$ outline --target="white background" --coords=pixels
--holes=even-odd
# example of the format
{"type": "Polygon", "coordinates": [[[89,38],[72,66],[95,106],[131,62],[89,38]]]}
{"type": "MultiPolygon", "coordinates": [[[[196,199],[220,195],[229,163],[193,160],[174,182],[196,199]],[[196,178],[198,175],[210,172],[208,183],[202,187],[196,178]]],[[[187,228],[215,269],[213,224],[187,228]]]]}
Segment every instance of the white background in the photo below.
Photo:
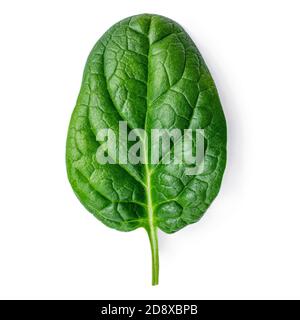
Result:
{"type": "Polygon", "coordinates": [[[300,298],[300,207],[299,203],[300,159],[299,143],[300,129],[300,40],[300,2],[295,0],[270,1],[210,0],[172,0],[152,1],[148,0],[68,1],[11,1],[0,3],[0,130],[1,147],[0,168],[0,298],[55,299],[96,299],[245,299],[300,298]],[[182,24],[197,44],[212,73],[219,91],[228,123],[228,164],[220,193],[201,221],[172,235],[159,234],[160,248],[160,286],[151,288],[151,267],[149,243],[146,234],[142,229],[129,233],[118,232],[103,225],[84,209],[73,193],[67,180],[65,166],[65,143],[68,124],[79,90],[84,65],[89,52],[96,41],[112,24],[128,16],[144,12],[165,15],[182,24]]]}

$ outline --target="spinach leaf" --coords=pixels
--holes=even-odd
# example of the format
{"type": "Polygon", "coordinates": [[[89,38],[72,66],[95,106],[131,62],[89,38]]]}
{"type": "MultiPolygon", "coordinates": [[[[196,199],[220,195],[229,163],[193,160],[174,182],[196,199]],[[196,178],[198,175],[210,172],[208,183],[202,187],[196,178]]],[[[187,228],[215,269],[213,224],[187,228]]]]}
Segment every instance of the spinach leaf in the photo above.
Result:
{"type": "MultiPolygon", "coordinates": [[[[170,19],[156,15],[144,14],[125,19],[111,27],[100,39],[91,51],[85,67],[82,84],[76,105],[72,115],[67,138],[66,158],[68,177],[74,191],[81,202],[93,215],[109,227],[122,231],[130,231],[140,227],[144,227],[149,236],[152,253],[152,285],[158,284],[159,265],[157,232],[158,228],[167,233],[173,233],[186,226],[199,220],[218,193],[226,163],[226,123],[214,82],[197,48],[183,28],[170,19]],[[173,160],[167,164],[163,163],[161,153],[159,163],[153,164],[149,163],[151,147],[140,137],[144,150],[144,163],[130,164],[121,162],[101,164],[97,159],[97,150],[102,143],[98,141],[97,135],[101,129],[109,128],[118,134],[120,121],[126,121],[127,129],[143,128],[148,134],[152,128],[202,129],[205,141],[204,169],[200,174],[190,175],[186,174],[187,163],[178,164],[173,160]]],[[[121,146],[118,141],[116,147],[119,151],[121,146]]],[[[133,142],[126,142],[130,148],[133,142]]]]}

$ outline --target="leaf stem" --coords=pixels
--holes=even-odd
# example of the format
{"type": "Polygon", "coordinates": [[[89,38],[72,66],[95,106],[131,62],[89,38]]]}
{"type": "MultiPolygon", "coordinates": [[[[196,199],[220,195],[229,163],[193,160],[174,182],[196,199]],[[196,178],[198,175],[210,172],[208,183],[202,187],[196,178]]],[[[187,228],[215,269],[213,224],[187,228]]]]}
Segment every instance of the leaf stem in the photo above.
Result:
{"type": "Polygon", "coordinates": [[[153,286],[158,285],[159,281],[159,250],[158,245],[157,228],[154,226],[149,226],[151,227],[147,228],[147,232],[149,237],[151,249],[152,257],[152,284],[153,286]]]}

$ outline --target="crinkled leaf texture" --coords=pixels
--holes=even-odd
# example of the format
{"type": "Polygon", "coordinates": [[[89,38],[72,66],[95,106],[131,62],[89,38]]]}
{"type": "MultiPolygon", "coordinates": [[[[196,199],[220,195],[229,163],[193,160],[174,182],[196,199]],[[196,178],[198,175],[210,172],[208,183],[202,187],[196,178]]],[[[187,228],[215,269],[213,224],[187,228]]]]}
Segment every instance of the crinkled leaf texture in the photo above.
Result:
{"type": "Polygon", "coordinates": [[[117,230],[130,231],[143,226],[147,231],[151,242],[153,266],[153,284],[158,284],[158,250],[156,233],[158,228],[167,233],[173,233],[189,224],[197,222],[209,206],[218,193],[226,163],[226,123],[215,85],[205,63],[193,41],[180,25],[168,18],[156,15],[142,14],[125,19],[114,25],[101,37],[92,50],[86,64],[81,88],[68,131],[66,156],[68,177],[74,191],[81,202],[92,214],[106,225],[117,230]],[[101,128],[112,128],[117,134],[119,121],[127,121],[129,130],[133,128],[144,128],[148,133],[153,128],[203,129],[205,140],[204,170],[200,175],[185,175],[186,164],[147,164],[143,165],[119,164],[99,164],[96,160],[96,152],[99,146],[96,136],[101,128]]]}

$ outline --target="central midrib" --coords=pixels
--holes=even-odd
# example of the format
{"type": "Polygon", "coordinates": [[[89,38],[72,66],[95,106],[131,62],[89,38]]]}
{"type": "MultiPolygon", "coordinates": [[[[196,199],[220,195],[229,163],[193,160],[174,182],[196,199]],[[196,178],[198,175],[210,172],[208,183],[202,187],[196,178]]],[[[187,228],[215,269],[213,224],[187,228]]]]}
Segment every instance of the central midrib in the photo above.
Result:
{"type": "MultiPolygon", "coordinates": [[[[154,217],[152,200],[151,187],[151,174],[149,170],[148,159],[148,147],[147,149],[148,142],[147,144],[145,140],[143,141],[145,165],[146,185],[146,193],[148,217],[149,229],[151,235],[152,237],[154,232],[155,234],[154,221],[154,217]]],[[[151,15],[150,20],[148,32],[148,48],[147,59],[148,57],[147,66],[147,84],[146,101],[147,105],[144,125],[144,129],[147,130],[147,120],[149,104],[148,103],[149,99],[148,99],[149,77],[149,62],[150,58],[149,57],[151,45],[149,36],[151,28],[152,21],[152,17],[151,15]]],[[[147,133],[144,138],[147,139],[147,133]]]]}

